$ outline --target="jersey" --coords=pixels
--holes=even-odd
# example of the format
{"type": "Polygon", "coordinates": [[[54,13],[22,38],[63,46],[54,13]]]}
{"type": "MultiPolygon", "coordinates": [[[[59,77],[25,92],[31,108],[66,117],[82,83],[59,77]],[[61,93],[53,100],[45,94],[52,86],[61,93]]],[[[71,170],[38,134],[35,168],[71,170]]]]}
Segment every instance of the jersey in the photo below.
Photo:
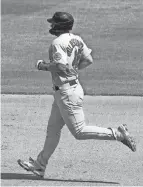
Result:
{"type": "Polygon", "coordinates": [[[52,76],[52,81],[55,86],[59,86],[72,80],[78,79],[78,66],[79,62],[90,54],[92,50],[90,49],[89,49],[80,36],[72,34],[73,33],[65,33],[61,35],[54,40],[53,41],[49,49],[49,57],[50,63],[59,63],[63,64],[67,66],[69,70],[69,73],[65,75],[64,73],[60,72],[51,72],[52,76]]]}

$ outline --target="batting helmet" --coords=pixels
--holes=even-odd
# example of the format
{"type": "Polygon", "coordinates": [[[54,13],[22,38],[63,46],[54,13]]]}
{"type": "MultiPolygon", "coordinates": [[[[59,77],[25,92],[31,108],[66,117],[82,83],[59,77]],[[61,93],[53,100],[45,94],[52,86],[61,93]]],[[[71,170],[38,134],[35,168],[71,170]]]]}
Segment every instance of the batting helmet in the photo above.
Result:
{"type": "Polygon", "coordinates": [[[69,32],[70,29],[71,31],[73,26],[74,20],[74,19],[72,15],[66,12],[56,12],[53,16],[53,17],[46,20],[50,23],[52,23],[52,27],[49,31],[51,34],[56,35],[60,33],[69,32]]]}

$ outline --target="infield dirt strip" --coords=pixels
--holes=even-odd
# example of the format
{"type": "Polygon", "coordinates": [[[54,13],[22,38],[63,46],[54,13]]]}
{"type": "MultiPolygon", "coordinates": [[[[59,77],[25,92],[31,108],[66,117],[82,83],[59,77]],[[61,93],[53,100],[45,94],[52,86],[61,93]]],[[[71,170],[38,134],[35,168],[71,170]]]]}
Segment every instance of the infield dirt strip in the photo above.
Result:
{"type": "Polygon", "coordinates": [[[19,158],[28,160],[29,155],[35,159],[37,155],[42,148],[46,133],[46,129],[51,107],[53,100],[53,96],[39,95],[2,95],[2,127],[1,125],[2,133],[2,161],[1,170],[2,186],[51,186],[49,185],[58,186],[96,186],[101,185],[112,186],[128,185],[143,186],[143,121],[143,97],[112,97],[101,96],[93,97],[85,96],[84,107],[87,125],[91,124],[106,127],[112,126],[113,127],[117,127],[122,123],[127,123],[130,131],[135,136],[137,143],[137,152],[133,153],[123,145],[114,141],[98,141],[100,140],[80,141],[74,139],[74,138],[68,130],[66,126],[63,128],[60,142],[55,152],[52,156],[49,162],[45,175],[45,179],[39,179],[24,170],[18,166],[17,161],[19,158]]]}

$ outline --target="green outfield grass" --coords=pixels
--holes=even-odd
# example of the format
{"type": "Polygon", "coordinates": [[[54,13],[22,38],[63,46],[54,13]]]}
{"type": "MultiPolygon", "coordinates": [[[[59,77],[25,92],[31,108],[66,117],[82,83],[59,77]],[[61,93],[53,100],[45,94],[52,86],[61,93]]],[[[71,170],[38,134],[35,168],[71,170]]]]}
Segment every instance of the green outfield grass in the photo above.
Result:
{"type": "Polygon", "coordinates": [[[80,72],[80,79],[86,94],[93,95],[143,95],[143,11],[143,4],[142,0],[114,0],[99,0],[46,0],[2,0],[1,4],[2,6],[1,12],[2,16],[1,22],[2,24],[2,45],[1,47],[2,63],[1,67],[2,71],[1,75],[2,93],[47,94],[52,93],[51,77],[49,72],[38,72],[35,67],[35,62],[39,59],[43,59],[48,60],[48,48],[54,37],[49,34],[48,33],[49,26],[46,21],[46,17],[51,17],[55,11],[67,11],[74,15],[75,19],[74,33],[80,34],[88,45],[93,50],[94,64],[85,70],[80,72]]]}

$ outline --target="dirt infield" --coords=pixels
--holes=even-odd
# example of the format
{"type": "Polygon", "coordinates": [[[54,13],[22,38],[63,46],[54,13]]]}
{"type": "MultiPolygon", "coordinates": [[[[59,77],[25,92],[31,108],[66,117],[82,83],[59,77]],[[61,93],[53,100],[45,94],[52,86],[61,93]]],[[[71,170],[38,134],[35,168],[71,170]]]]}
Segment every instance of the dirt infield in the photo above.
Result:
{"type": "Polygon", "coordinates": [[[127,123],[131,133],[135,136],[137,143],[137,152],[133,153],[123,145],[117,142],[92,140],[88,141],[79,141],[75,140],[68,130],[66,126],[63,128],[61,139],[57,149],[49,161],[44,180],[39,180],[30,173],[28,173],[18,166],[17,159],[26,159],[30,156],[36,158],[43,145],[46,132],[46,128],[51,106],[53,100],[52,96],[43,96],[39,95],[35,96],[26,95],[2,95],[2,168],[2,186],[59,186],[90,186],[107,185],[105,186],[118,185],[143,185],[143,135],[143,127],[142,123],[143,119],[143,98],[139,97],[85,97],[85,103],[84,107],[87,124],[99,125],[106,127],[111,126],[116,127],[122,123],[127,123]]]}

